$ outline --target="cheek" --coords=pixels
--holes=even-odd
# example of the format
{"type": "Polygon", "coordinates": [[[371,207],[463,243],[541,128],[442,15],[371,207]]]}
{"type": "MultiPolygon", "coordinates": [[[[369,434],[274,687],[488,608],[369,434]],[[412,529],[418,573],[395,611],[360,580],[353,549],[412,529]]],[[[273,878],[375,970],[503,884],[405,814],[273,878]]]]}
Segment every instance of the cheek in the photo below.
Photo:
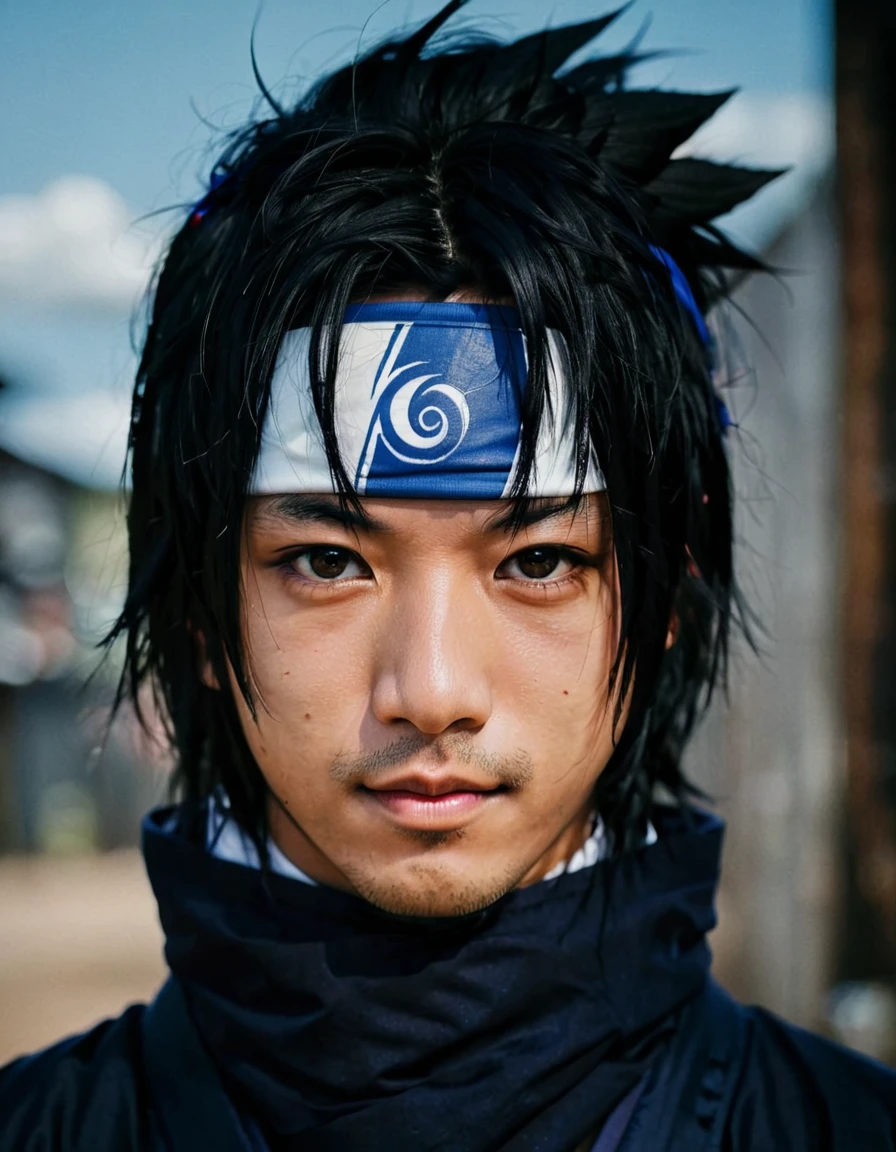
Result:
{"type": "Polygon", "coordinates": [[[366,707],[366,672],[364,631],[355,620],[350,626],[331,613],[301,613],[290,600],[271,594],[258,597],[248,605],[244,623],[247,661],[251,680],[258,698],[257,716],[254,720],[243,703],[240,714],[250,745],[259,758],[284,756],[292,760],[298,752],[311,757],[324,757],[330,742],[341,751],[340,736],[358,725],[366,707]]]}
{"type": "Polygon", "coordinates": [[[496,694],[527,748],[545,768],[579,762],[590,774],[599,769],[611,753],[614,704],[609,692],[609,678],[616,650],[616,630],[609,597],[585,611],[545,620],[536,630],[530,627],[510,635],[502,680],[496,694]]]}
{"type": "Polygon", "coordinates": [[[576,606],[574,610],[545,614],[541,619],[516,621],[504,631],[507,643],[505,666],[507,675],[526,704],[541,701],[559,705],[566,712],[581,712],[584,704],[607,695],[609,677],[616,651],[617,628],[610,595],[606,592],[587,605],[576,606]]]}

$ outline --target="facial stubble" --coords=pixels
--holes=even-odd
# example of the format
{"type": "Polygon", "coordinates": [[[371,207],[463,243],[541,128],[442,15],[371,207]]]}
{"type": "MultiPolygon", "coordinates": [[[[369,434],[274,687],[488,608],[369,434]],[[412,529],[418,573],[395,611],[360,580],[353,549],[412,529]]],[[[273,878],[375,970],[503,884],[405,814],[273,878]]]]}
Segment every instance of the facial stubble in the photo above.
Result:
{"type": "MultiPolygon", "coordinates": [[[[424,858],[407,863],[408,872],[417,881],[410,886],[395,883],[385,887],[347,865],[345,874],[361,897],[382,910],[398,915],[435,916],[459,916],[480,910],[501,897],[521,880],[528,867],[495,878],[485,891],[479,884],[466,883],[458,890],[456,878],[449,880],[443,862],[430,853],[463,840],[468,832],[464,827],[445,831],[397,826],[393,829],[397,835],[426,852],[424,858]],[[448,892],[452,895],[449,904],[444,901],[448,892]]],[[[434,740],[418,735],[405,737],[384,748],[361,757],[337,757],[330,769],[330,778],[342,787],[357,788],[372,785],[388,771],[414,759],[443,764],[451,760],[473,767],[492,784],[508,791],[519,789],[533,780],[535,772],[531,756],[521,749],[508,756],[498,756],[478,748],[468,733],[456,733],[434,740]]]]}

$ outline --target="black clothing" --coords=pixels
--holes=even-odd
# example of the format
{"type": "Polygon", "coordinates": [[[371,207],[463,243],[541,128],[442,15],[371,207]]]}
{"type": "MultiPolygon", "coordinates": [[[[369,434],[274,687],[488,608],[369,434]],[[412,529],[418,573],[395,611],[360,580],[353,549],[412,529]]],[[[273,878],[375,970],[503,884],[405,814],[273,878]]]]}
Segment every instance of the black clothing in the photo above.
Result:
{"type": "Polygon", "coordinates": [[[203,820],[167,810],[147,818],[143,847],[166,935],[172,979],[150,1008],[130,1008],[120,1019],[0,1070],[0,1152],[216,1149],[327,1152],[331,1150],[569,1152],[602,1126],[614,1152],[725,1152],[896,1149],[896,1074],[730,999],[709,980],[707,946],[722,833],[720,822],[701,814],[661,813],[656,845],[510,894],[480,914],[443,921],[406,921],[383,915],[356,898],[215,859],[205,849],[203,820]]]}

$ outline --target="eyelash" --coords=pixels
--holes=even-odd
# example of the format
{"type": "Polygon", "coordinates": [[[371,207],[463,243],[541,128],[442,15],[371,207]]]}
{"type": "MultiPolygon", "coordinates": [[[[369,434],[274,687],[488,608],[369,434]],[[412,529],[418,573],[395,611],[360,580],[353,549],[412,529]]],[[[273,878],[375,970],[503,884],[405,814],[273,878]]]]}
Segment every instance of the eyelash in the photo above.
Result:
{"type": "MultiPolygon", "coordinates": [[[[301,583],[308,590],[356,583],[357,580],[365,580],[373,576],[370,568],[359,554],[350,549],[335,545],[315,545],[304,547],[281,558],[279,565],[286,578],[301,583]],[[304,557],[329,551],[341,553],[360,566],[364,571],[361,575],[344,578],[315,578],[303,575],[296,570],[296,563],[304,557]]],[[[576,550],[557,545],[542,544],[533,546],[513,554],[504,560],[498,570],[537,551],[543,551],[555,553],[559,561],[565,561],[571,565],[570,570],[558,578],[548,577],[542,580],[513,576],[498,576],[502,580],[511,581],[528,589],[541,589],[547,594],[574,581],[581,581],[585,569],[597,567],[600,559],[576,550]]]]}

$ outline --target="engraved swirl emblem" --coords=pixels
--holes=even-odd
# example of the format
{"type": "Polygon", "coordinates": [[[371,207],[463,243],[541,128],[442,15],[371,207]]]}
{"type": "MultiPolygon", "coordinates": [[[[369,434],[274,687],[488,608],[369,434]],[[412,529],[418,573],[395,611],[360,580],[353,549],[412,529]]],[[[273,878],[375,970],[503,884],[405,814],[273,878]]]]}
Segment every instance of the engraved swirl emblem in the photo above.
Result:
{"type": "Polygon", "coordinates": [[[443,461],[457,449],[465,437],[470,421],[469,408],[464,394],[458,389],[444,382],[429,383],[439,377],[438,373],[421,374],[402,380],[407,373],[421,366],[424,362],[415,362],[403,366],[393,374],[377,405],[376,420],[380,437],[390,452],[400,460],[409,464],[430,465],[443,461]]]}
{"type": "Polygon", "coordinates": [[[359,492],[366,490],[368,480],[378,469],[374,459],[383,448],[395,459],[409,466],[426,468],[441,463],[458,449],[466,436],[470,423],[470,411],[464,391],[444,381],[442,373],[418,371],[431,363],[427,360],[407,361],[399,366],[400,352],[413,325],[408,324],[398,327],[372,389],[376,398],[364,446],[359,459],[355,485],[359,492]]]}

